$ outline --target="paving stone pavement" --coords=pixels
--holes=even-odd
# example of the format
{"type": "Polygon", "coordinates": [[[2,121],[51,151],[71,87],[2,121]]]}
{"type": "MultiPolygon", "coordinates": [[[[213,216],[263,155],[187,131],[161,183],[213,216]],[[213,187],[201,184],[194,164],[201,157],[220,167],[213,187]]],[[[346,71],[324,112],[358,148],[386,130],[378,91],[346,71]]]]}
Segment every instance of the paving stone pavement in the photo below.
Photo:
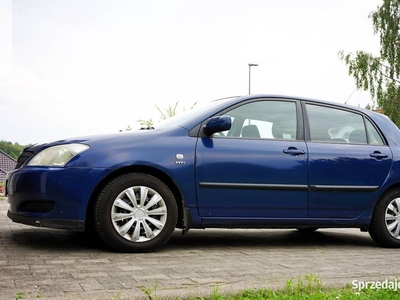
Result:
{"type": "Polygon", "coordinates": [[[192,230],[184,236],[177,230],[170,241],[162,248],[155,252],[140,254],[123,254],[110,251],[95,239],[89,239],[84,234],[43,228],[37,228],[14,223],[6,217],[8,206],[7,200],[0,200],[0,299],[15,299],[18,295],[26,299],[133,299],[165,298],[172,299],[210,295],[217,290],[222,293],[230,293],[253,288],[281,288],[289,278],[295,280],[300,276],[311,274],[319,276],[325,285],[338,285],[342,286],[355,280],[381,280],[398,278],[400,273],[397,262],[400,258],[400,250],[381,248],[374,243],[367,233],[363,233],[356,229],[323,229],[311,234],[300,233],[295,230],[239,229],[220,229],[192,230]]]}

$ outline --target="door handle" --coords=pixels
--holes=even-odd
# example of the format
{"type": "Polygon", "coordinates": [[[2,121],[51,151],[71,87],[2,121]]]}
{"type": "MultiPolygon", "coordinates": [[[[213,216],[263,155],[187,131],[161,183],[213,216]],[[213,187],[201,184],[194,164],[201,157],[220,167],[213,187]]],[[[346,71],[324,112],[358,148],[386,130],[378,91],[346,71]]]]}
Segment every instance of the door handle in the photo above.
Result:
{"type": "Polygon", "coordinates": [[[371,157],[378,159],[383,159],[388,157],[388,155],[380,152],[381,151],[374,151],[374,152],[370,154],[370,158],[371,157]]]}
{"type": "Polygon", "coordinates": [[[290,147],[287,149],[285,149],[284,148],[283,153],[288,154],[294,156],[305,154],[305,151],[304,150],[300,150],[294,147],[290,147]]]}

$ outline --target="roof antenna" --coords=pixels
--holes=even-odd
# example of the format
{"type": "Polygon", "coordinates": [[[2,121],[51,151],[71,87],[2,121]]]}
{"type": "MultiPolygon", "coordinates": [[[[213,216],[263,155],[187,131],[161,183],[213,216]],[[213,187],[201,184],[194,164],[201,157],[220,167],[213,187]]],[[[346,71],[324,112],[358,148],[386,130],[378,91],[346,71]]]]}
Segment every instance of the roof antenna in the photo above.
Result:
{"type": "Polygon", "coordinates": [[[344,104],[348,104],[347,103],[357,89],[356,87],[352,92],[348,98],[344,103],[344,104]]]}

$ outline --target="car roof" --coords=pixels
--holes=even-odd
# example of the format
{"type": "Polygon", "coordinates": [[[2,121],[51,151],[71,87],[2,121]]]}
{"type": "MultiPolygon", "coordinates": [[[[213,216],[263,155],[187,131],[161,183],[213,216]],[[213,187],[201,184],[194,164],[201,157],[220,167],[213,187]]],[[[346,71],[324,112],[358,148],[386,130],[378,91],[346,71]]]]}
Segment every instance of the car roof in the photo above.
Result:
{"type": "Polygon", "coordinates": [[[352,105],[342,103],[312,98],[293,96],[289,95],[275,94],[251,94],[253,95],[240,96],[236,97],[237,100],[242,101],[248,99],[252,99],[265,98],[281,100],[298,100],[312,103],[329,105],[336,106],[344,108],[348,108],[358,110],[363,112],[367,111],[369,111],[364,108],[357,107],[352,105]]]}

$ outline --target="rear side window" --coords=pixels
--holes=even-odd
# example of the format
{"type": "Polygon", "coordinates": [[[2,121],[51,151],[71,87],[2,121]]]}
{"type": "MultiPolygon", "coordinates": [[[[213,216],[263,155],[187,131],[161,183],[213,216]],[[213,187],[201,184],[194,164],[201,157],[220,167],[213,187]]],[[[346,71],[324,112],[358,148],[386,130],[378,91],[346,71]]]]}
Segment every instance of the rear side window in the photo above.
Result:
{"type": "Polygon", "coordinates": [[[367,144],[382,145],[384,144],[379,134],[373,125],[360,114],[335,108],[321,106],[310,104],[306,104],[307,113],[309,122],[310,132],[310,137],[311,141],[316,142],[341,143],[358,144],[367,144]]]}
{"type": "Polygon", "coordinates": [[[374,145],[384,145],[384,141],[382,139],[380,135],[376,129],[371,123],[369,120],[366,120],[366,124],[368,137],[369,144],[374,145]]]}

